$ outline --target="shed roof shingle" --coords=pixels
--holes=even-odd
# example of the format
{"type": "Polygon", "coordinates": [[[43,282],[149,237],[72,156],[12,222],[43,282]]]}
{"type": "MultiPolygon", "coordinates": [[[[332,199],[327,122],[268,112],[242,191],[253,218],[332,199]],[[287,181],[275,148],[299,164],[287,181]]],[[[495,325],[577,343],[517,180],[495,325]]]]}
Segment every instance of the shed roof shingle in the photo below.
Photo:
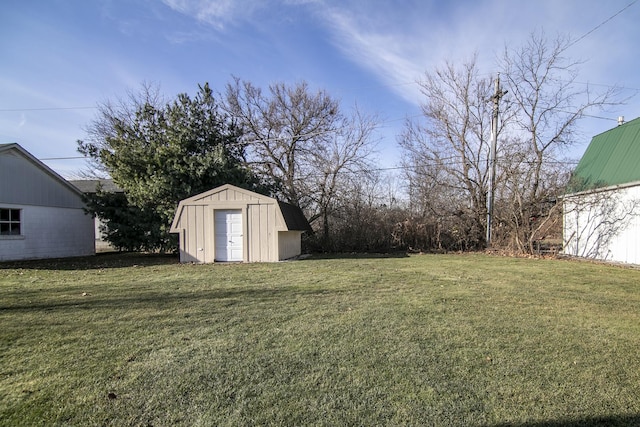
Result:
{"type": "Polygon", "coordinates": [[[303,231],[311,232],[311,227],[308,221],[300,208],[290,204],[284,202],[278,201],[279,206],[288,229],[290,230],[303,231]]]}

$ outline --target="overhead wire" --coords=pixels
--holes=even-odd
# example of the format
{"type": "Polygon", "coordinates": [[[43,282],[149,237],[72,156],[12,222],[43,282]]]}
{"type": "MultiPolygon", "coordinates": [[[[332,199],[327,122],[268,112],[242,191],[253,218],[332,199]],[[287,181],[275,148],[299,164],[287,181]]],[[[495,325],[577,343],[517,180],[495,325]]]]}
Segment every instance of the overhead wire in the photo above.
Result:
{"type": "Polygon", "coordinates": [[[567,45],[565,49],[567,49],[571,47],[579,42],[591,34],[596,31],[610,21],[635,4],[639,0],[634,0],[616,13],[600,23],[577,39],[567,45]]]}
{"type": "MultiPolygon", "coordinates": [[[[638,2],[638,0],[634,0],[618,11],[566,46],[565,50],[568,49],[581,41],[599,29],[638,2]]],[[[0,109],[0,112],[16,112],[39,111],[53,111],[74,110],[97,109],[97,106],[80,106],[76,107],[52,107],[30,108],[18,108],[0,109]]],[[[341,127],[343,128],[332,129],[320,132],[302,135],[298,136],[302,138],[317,136],[330,133],[349,128],[350,127],[341,127]]],[[[73,156],[69,157],[59,157],[45,158],[39,159],[45,161],[81,159],[86,159],[86,156],[73,156]]],[[[384,124],[419,117],[423,115],[414,115],[399,119],[393,119],[382,122],[373,128],[382,128],[384,124]]],[[[270,142],[284,139],[284,137],[271,138],[252,140],[252,142],[270,142]]],[[[599,119],[613,121],[619,120],[614,118],[583,114],[583,116],[599,119]]],[[[388,87],[415,84],[419,84],[416,82],[399,82],[401,83],[382,85],[388,87]]],[[[618,86],[593,83],[589,83],[573,82],[577,84],[589,84],[613,88],[618,86]]],[[[385,168],[373,169],[373,171],[379,170],[383,171],[388,170],[402,169],[405,167],[393,167],[391,168],[385,168]]],[[[626,89],[640,91],[640,89],[623,87],[626,89]]],[[[568,114],[574,114],[570,112],[561,111],[568,114]]]]}
{"type": "Polygon", "coordinates": [[[72,110],[95,109],[99,108],[96,106],[91,107],[87,106],[80,106],[78,107],[52,107],[30,108],[18,108],[0,109],[0,112],[17,112],[38,111],[49,111],[72,110]]]}
{"type": "MultiPolygon", "coordinates": [[[[578,38],[567,45],[564,49],[568,49],[581,41],[593,33],[637,3],[640,0],[633,0],[633,1],[594,27],[578,38]]],[[[97,106],[80,106],[76,107],[47,107],[25,108],[14,108],[0,109],[0,112],[12,112],[35,111],[47,111],[68,110],[97,109],[97,106]]],[[[411,82],[403,82],[384,84],[372,86],[364,86],[356,89],[358,90],[367,89],[373,87],[394,87],[419,84],[416,80],[411,82]]],[[[618,86],[603,84],[579,82],[573,82],[577,84],[588,84],[613,88],[618,86]]],[[[640,89],[625,87],[621,88],[640,91],[640,89]]]]}

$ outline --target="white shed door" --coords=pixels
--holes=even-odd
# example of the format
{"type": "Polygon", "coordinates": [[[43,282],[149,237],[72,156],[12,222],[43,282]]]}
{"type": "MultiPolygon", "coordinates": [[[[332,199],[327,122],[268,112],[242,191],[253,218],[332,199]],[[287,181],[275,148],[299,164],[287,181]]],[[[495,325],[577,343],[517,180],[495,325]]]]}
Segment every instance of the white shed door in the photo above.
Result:
{"type": "Polygon", "coordinates": [[[242,210],[215,210],[215,261],[243,261],[243,237],[242,214],[242,210]]]}

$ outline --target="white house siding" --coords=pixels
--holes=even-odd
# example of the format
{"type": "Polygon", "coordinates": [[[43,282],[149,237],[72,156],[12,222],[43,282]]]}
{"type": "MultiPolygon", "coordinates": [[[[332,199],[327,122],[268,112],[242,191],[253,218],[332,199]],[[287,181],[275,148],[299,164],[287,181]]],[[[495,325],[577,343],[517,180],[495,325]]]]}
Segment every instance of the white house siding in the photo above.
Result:
{"type": "Polygon", "coordinates": [[[564,253],[568,255],[607,261],[636,264],[640,264],[640,183],[632,186],[605,189],[601,191],[566,196],[564,200],[564,253]]]}
{"type": "Polygon", "coordinates": [[[3,150],[0,156],[0,203],[9,203],[30,205],[80,208],[84,207],[81,197],[81,193],[57,174],[36,160],[25,157],[30,155],[16,150],[3,150]]]}
{"type": "Polygon", "coordinates": [[[82,209],[10,204],[2,203],[1,208],[21,209],[21,236],[0,236],[0,261],[64,257],[83,256],[94,254],[94,219],[85,214],[82,209]]]}
{"type": "Polygon", "coordinates": [[[280,260],[284,260],[292,258],[297,256],[301,254],[301,231],[279,231],[278,236],[279,252],[280,260]]]}

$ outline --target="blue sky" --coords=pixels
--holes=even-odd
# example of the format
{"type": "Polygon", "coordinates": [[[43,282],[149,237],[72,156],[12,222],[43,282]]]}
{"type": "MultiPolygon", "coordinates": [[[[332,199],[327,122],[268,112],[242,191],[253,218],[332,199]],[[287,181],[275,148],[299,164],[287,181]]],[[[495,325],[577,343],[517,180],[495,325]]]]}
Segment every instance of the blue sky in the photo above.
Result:
{"type": "MultiPolygon", "coordinates": [[[[41,160],[77,156],[76,140],[84,138],[83,127],[96,116],[95,104],[139,88],[142,82],[156,82],[169,98],[180,92],[195,93],[198,84],[206,82],[220,92],[233,75],[265,88],[272,82],[293,83],[304,80],[340,99],[347,110],[357,103],[361,110],[381,117],[379,152],[381,167],[393,167],[399,159],[395,136],[401,132],[404,118],[419,115],[420,91],[415,83],[421,74],[443,64],[447,60],[460,63],[477,52],[482,73],[495,75],[494,58],[506,45],[519,46],[532,32],[543,29],[550,38],[559,32],[581,39],[568,52],[573,59],[585,60],[578,81],[598,85],[626,86],[625,95],[634,95],[626,105],[581,122],[584,142],[576,146],[573,154],[579,158],[592,136],[615,126],[618,114],[629,120],[640,116],[640,79],[637,46],[640,36],[640,3],[633,0],[396,0],[4,0],[0,20],[0,142],[17,142],[41,160]]],[[[86,166],[82,159],[43,160],[64,177],[73,177],[86,166]]]]}

